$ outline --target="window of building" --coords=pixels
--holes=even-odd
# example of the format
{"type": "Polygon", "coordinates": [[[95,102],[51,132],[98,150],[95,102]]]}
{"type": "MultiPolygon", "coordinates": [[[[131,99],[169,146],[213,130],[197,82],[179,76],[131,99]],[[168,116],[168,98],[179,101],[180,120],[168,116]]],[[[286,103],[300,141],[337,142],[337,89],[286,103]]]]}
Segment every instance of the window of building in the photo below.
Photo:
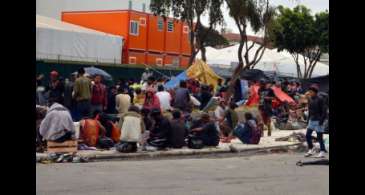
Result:
{"type": "Polygon", "coordinates": [[[136,64],[136,57],[132,56],[130,57],[129,58],[129,64],[136,64]]]}
{"type": "Polygon", "coordinates": [[[146,24],[146,18],[140,18],[140,25],[145,26],[146,24]]]}
{"type": "Polygon", "coordinates": [[[179,66],[180,61],[179,58],[180,57],[174,57],[172,61],[173,66],[179,66]]]}
{"type": "Polygon", "coordinates": [[[146,4],[144,2],[142,5],[142,11],[145,12],[146,12],[146,4]]]}
{"type": "Polygon", "coordinates": [[[189,32],[189,27],[187,26],[183,26],[183,32],[184,34],[188,34],[189,32]]]}
{"type": "Polygon", "coordinates": [[[132,0],[129,0],[129,6],[128,6],[131,11],[132,8],[132,0]]]}
{"type": "Polygon", "coordinates": [[[156,65],[158,66],[162,66],[163,65],[163,61],[162,58],[156,58],[156,65]]]}
{"type": "Polygon", "coordinates": [[[170,20],[169,22],[168,20],[167,29],[168,32],[173,32],[174,28],[174,24],[172,20],[170,20]]]}
{"type": "Polygon", "coordinates": [[[137,21],[132,21],[134,20],[130,21],[130,34],[133,35],[138,36],[139,34],[139,22],[137,21]]]}
{"type": "Polygon", "coordinates": [[[163,18],[159,17],[157,23],[158,31],[163,31],[164,25],[164,23],[163,18]]]}

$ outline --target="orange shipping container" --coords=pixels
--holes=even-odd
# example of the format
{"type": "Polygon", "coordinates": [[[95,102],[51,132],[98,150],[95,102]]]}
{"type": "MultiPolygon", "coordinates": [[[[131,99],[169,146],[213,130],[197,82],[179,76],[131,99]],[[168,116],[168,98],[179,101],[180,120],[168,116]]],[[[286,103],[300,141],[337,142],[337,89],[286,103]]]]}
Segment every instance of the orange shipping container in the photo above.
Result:
{"type": "Polygon", "coordinates": [[[146,56],[145,52],[129,52],[128,55],[128,64],[145,64],[145,60],[146,56]]]}
{"type": "Polygon", "coordinates": [[[150,65],[163,66],[163,55],[159,54],[149,54],[151,53],[147,54],[147,64],[150,65]]]}
{"type": "Polygon", "coordinates": [[[62,12],[62,21],[68,22],[74,24],[100,31],[112,34],[117,35],[123,36],[126,41],[124,46],[129,49],[142,50],[147,50],[147,14],[142,12],[117,10],[118,11],[89,11],[67,12],[62,12]]]}
{"type": "Polygon", "coordinates": [[[190,57],[185,56],[181,56],[180,59],[180,67],[185,67],[183,68],[188,67],[189,63],[189,61],[190,57]]]}
{"type": "Polygon", "coordinates": [[[180,54],[181,46],[181,42],[180,37],[181,39],[181,33],[182,23],[176,20],[171,19],[167,19],[166,22],[166,26],[165,45],[165,51],[166,53],[175,54],[180,54]]]}
{"type": "Polygon", "coordinates": [[[190,31],[189,27],[185,22],[182,27],[181,45],[181,54],[185,55],[189,55],[191,54],[190,39],[190,31]]]}
{"type": "Polygon", "coordinates": [[[166,26],[165,22],[163,18],[158,16],[151,15],[149,16],[148,29],[148,51],[154,52],[158,52],[162,53],[164,52],[165,42],[165,34],[166,26]]]}
{"type": "Polygon", "coordinates": [[[165,66],[176,66],[176,67],[180,66],[180,57],[177,55],[165,55],[164,62],[165,66]]]}

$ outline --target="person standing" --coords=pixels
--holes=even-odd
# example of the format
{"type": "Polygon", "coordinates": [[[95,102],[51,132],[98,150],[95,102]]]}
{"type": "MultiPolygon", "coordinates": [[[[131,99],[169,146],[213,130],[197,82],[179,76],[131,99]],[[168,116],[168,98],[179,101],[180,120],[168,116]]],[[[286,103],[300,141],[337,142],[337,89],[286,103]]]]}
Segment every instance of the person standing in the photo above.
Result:
{"type": "MultiPolygon", "coordinates": [[[[200,104],[201,102],[200,109],[201,110],[202,110],[206,107],[208,103],[211,99],[212,98],[212,94],[209,91],[209,87],[205,85],[202,85],[201,88],[201,92],[199,98],[200,104]]],[[[219,89],[220,91],[220,88],[219,89]]]]}
{"type": "Polygon", "coordinates": [[[264,80],[261,80],[260,83],[260,87],[258,91],[259,99],[259,109],[262,119],[264,123],[267,126],[268,130],[268,136],[271,136],[271,118],[273,114],[272,107],[272,102],[275,97],[275,95],[273,91],[270,86],[271,86],[271,84],[264,80]]]}
{"type": "Polygon", "coordinates": [[[115,99],[116,101],[117,90],[116,86],[111,86],[107,95],[108,95],[108,100],[106,113],[111,114],[116,114],[117,112],[116,108],[116,104],[115,99]]]}
{"type": "Polygon", "coordinates": [[[163,85],[159,85],[158,88],[158,92],[156,94],[157,98],[158,97],[160,104],[162,112],[165,112],[172,109],[171,106],[171,102],[172,98],[169,92],[165,91],[164,92],[164,88],[163,85]]]}
{"type": "Polygon", "coordinates": [[[92,87],[91,107],[91,112],[94,113],[95,111],[102,112],[106,110],[107,108],[107,98],[108,98],[107,94],[107,90],[105,85],[101,83],[102,78],[100,75],[96,75],[94,79],[94,84],[92,87]]]}
{"type": "Polygon", "coordinates": [[[148,89],[150,90],[147,90],[145,97],[145,102],[144,100],[143,108],[150,110],[150,111],[154,109],[158,109],[161,110],[161,105],[159,99],[156,95],[152,89],[148,89]]]}
{"type": "Polygon", "coordinates": [[[187,85],[185,81],[181,81],[180,83],[180,87],[176,90],[175,95],[175,97],[173,105],[176,108],[180,109],[182,111],[186,111],[187,113],[190,109],[189,108],[190,96],[189,92],[187,88],[187,85]]]}
{"type": "Polygon", "coordinates": [[[310,87],[308,91],[310,96],[308,110],[309,114],[308,119],[308,125],[306,134],[306,138],[308,146],[308,151],[305,155],[306,158],[315,154],[315,152],[312,141],[312,135],[313,131],[316,131],[317,137],[317,139],[320,145],[320,153],[316,157],[320,158],[324,157],[325,151],[325,147],[323,139],[324,127],[324,122],[326,118],[327,111],[327,107],[324,101],[321,97],[318,96],[318,87],[314,85],[310,87]]]}
{"type": "Polygon", "coordinates": [[[48,87],[47,91],[49,92],[49,101],[52,102],[56,101],[62,104],[63,104],[64,98],[64,86],[63,82],[59,79],[59,73],[55,71],[52,71],[50,74],[50,78],[51,80],[48,87]]]}
{"type": "Polygon", "coordinates": [[[76,101],[77,113],[78,111],[79,116],[76,117],[77,122],[78,121],[83,118],[88,117],[90,117],[91,97],[91,91],[92,89],[91,80],[85,76],[85,72],[84,68],[79,68],[78,73],[79,77],[76,80],[74,86],[74,91],[73,96],[76,101]]]}
{"type": "Polygon", "coordinates": [[[117,112],[118,110],[118,115],[121,116],[128,111],[129,108],[131,104],[130,99],[131,99],[128,93],[128,89],[126,88],[119,88],[118,91],[118,96],[117,94],[115,99],[116,105],[115,103],[117,112]]]}

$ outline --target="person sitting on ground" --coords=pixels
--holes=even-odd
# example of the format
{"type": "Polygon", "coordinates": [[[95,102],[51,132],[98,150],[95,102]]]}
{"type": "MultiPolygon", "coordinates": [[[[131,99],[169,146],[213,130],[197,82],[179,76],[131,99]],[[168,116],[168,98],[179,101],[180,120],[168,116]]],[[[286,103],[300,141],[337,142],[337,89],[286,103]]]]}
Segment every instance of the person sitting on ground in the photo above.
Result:
{"type": "Polygon", "coordinates": [[[169,147],[176,148],[181,148],[186,145],[185,141],[186,135],[187,137],[188,132],[185,125],[184,119],[182,116],[180,111],[177,110],[173,112],[173,118],[170,122],[171,126],[171,131],[169,134],[168,139],[169,147]]]}
{"type": "Polygon", "coordinates": [[[128,93],[128,89],[126,88],[120,88],[119,87],[118,92],[120,94],[116,95],[116,110],[118,111],[118,115],[120,116],[127,112],[129,107],[130,107],[130,99],[131,99],[128,93]]]}
{"type": "Polygon", "coordinates": [[[106,133],[106,131],[105,127],[101,124],[99,120],[98,120],[100,112],[95,110],[91,118],[82,119],[80,122],[80,139],[83,140],[84,144],[85,144],[90,147],[96,147],[100,145],[100,138],[105,137],[106,133]]]}
{"type": "Polygon", "coordinates": [[[147,90],[145,97],[145,102],[144,100],[143,108],[148,109],[152,111],[154,109],[161,109],[161,105],[159,99],[154,92],[155,91],[153,91],[149,89],[150,90],[147,90]]]}
{"type": "Polygon", "coordinates": [[[219,144],[219,134],[217,130],[216,125],[215,126],[214,121],[211,120],[209,114],[205,113],[203,115],[202,113],[201,119],[195,122],[192,126],[190,131],[193,135],[195,137],[202,140],[204,146],[218,146],[219,144]]]}
{"type": "Polygon", "coordinates": [[[233,134],[240,139],[241,142],[245,144],[258,144],[260,140],[261,136],[262,128],[262,124],[259,124],[257,120],[253,116],[250,112],[246,112],[248,113],[245,113],[245,122],[240,124],[234,129],[233,134]]]}
{"type": "Polygon", "coordinates": [[[46,140],[48,141],[63,142],[69,140],[75,139],[75,129],[73,121],[70,113],[68,109],[55,100],[49,99],[51,100],[50,104],[51,106],[48,110],[46,115],[42,122],[41,122],[39,130],[40,135],[46,140]]]}
{"type": "Polygon", "coordinates": [[[124,114],[121,118],[119,122],[119,126],[122,130],[121,136],[120,139],[120,144],[116,147],[119,152],[136,152],[137,150],[137,143],[140,141],[142,133],[145,131],[145,127],[143,119],[140,113],[140,111],[138,107],[134,106],[130,106],[127,113],[124,114]]]}
{"type": "Polygon", "coordinates": [[[133,101],[134,105],[135,105],[140,108],[142,108],[143,105],[145,100],[145,94],[143,93],[142,92],[141,88],[136,88],[135,90],[136,96],[135,94],[134,103],[133,101]]]}
{"type": "Polygon", "coordinates": [[[163,113],[172,109],[171,106],[171,100],[172,100],[171,96],[169,92],[165,91],[163,85],[159,85],[158,88],[158,92],[156,94],[157,98],[158,97],[161,107],[161,109],[163,113]]]}
{"type": "Polygon", "coordinates": [[[225,111],[224,116],[224,120],[221,124],[220,128],[221,128],[223,134],[223,138],[222,142],[229,143],[231,143],[230,142],[232,138],[232,132],[233,130],[236,126],[238,122],[238,116],[235,110],[237,107],[237,106],[234,102],[230,102],[228,109],[225,111]]]}
{"type": "Polygon", "coordinates": [[[153,121],[153,123],[148,140],[147,141],[148,146],[150,146],[155,147],[152,149],[163,149],[167,147],[168,145],[168,135],[171,131],[171,127],[170,123],[167,118],[163,117],[160,110],[155,108],[151,112],[151,117],[153,121]]]}

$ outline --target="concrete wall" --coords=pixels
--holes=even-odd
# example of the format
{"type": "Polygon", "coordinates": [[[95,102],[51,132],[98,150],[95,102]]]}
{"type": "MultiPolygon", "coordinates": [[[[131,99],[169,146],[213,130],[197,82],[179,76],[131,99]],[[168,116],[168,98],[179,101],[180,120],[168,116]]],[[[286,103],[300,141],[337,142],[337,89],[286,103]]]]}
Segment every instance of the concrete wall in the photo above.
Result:
{"type": "MultiPolygon", "coordinates": [[[[61,20],[61,12],[66,11],[82,11],[105,10],[120,10],[129,8],[129,0],[36,0],[36,13],[40,15],[49,17],[61,20]]],[[[146,12],[150,12],[149,10],[150,0],[131,0],[132,4],[132,10],[142,11],[143,5],[144,3],[145,5],[146,12]]]]}

